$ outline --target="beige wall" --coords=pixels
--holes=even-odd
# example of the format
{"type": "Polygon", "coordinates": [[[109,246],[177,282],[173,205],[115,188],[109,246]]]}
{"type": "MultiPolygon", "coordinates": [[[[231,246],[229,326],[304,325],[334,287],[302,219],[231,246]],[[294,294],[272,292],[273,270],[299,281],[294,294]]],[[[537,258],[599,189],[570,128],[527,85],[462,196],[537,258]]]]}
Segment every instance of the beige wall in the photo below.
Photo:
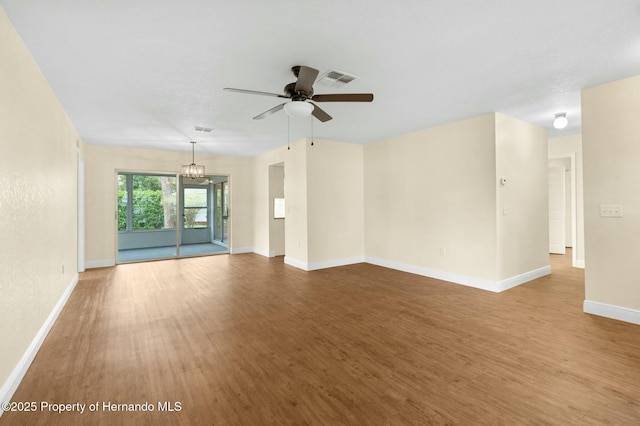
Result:
{"type": "Polygon", "coordinates": [[[272,218],[271,199],[277,188],[269,186],[272,180],[279,181],[279,176],[274,176],[271,166],[284,163],[284,194],[286,202],[286,218],[284,222],[284,245],[286,262],[304,269],[314,269],[363,260],[363,146],[316,139],[312,147],[309,139],[304,139],[291,144],[291,150],[283,147],[258,156],[254,159],[255,185],[254,203],[255,207],[255,251],[266,256],[277,252],[283,247],[278,239],[282,232],[272,218]]]}
{"type": "Polygon", "coordinates": [[[284,180],[285,176],[284,169],[284,162],[278,164],[269,166],[269,256],[278,256],[285,255],[285,219],[275,219],[273,214],[274,212],[274,198],[284,198],[284,180]]]}
{"type": "Polygon", "coordinates": [[[270,188],[271,176],[270,167],[279,164],[284,164],[284,195],[286,202],[286,208],[284,224],[284,234],[285,260],[303,268],[308,261],[307,210],[307,154],[308,142],[305,138],[290,144],[290,150],[285,146],[260,155],[253,159],[254,183],[254,195],[253,199],[254,217],[254,251],[265,256],[275,255],[276,247],[282,245],[281,241],[273,242],[275,244],[272,248],[272,238],[278,239],[282,231],[273,228],[271,194],[274,188],[270,188]],[[279,236],[272,235],[272,231],[277,232],[279,236]]]}
{"type": "Polygon", "coordinates": [[[290,150],[283,151],[285,167],[285,185],[284,189],[286,210],[285,215],[285,262],[293,264],[303,268],[308,262],[308,217],[307,194],[307,150],[309,146],[307,140],[303,139],[292,144],[290,150]]]}
{"type": "Polygon", "coordinates": [[[550,159],[571,157],[573,155],[575,158],[575,178],[576,194],[575,198],[576,210],[576,245],[574,248],[576,260],[576,266],[584,268],[585,264],[584,233],[584,199],[583,166],[582,143],[582,134],[564,137],[548,139],[548,154],[550,159]]]}
{"type": "Polygon", "coordinates": [[[545,267],[549,266],[548,247],[548,196],[547,137],[544,129],[522,121],[496,113],[496,135],[497,245],[498,279],[502,280],[545,267]],[[502,177],[508,180],[504,186],[499,182],[502,177]]]}
{"type": "Polygon", "coordinates": [[[365,194],[365,254],[367,259],[380,264],[492,290],[499,291],[548,273],[547,160],[546,134],[543,129],[503,115],[492,113],[364,146],[365,194]],[[504,187],[499,182],[501,176],[509,181],[504,187]]]}
{"type": "Polygon", "coordinates": [[[584,180],[585,260],[585,296],[586,300],[640,311],[640,282],[637,265],[640,248],[640,119],[640,76],[586,89],[582,92],[582,108],[584,180]],[[623,204],[624,218],[601,218],[599,207],[603,204],[623,204]]]}
{"type": "Polygon", "coordinates": [[[270,178],[270,167],[276,164],[282,164],[285,160],[287,153],[286,147],[282,147],[260,155],[253,158],[253,165],[254,187],[253,198],[254,219],[253,230],[254,228],[253,243],[254,251],[265,256],[269,256],[271,251],[270,244],[271,223],[270,178]]]}
{"type": "Polygon", "coordinates": [[[7,383],[7,379],[65,292],[77,279],[77,158],[79,137],[62,107],[2,9],[0,8],[0,185],[0,234],[2,238],[0,250],[0,338],[2,345],[0,352],[0,387],[7,383]]]}
{"type": "Polygon", "coordinates": [[[365,226],[365,253],[368,258],[374,258],[489,280],[497,280],[496,259],[496,236],[495,139],[495,117],[493,113],[370,144],[364,146],[365,204],[364,210],[365,226]]]}
{"type": "Polygon", "coordinates": [[[307,179],[309,262],[312,268],[329,265],[362,261],[364,253],[364,191],[363,146],[317,139],[312,146],[307,147],[307,179]]]}
{"type": "MultiPolygon", "coordinates": [[[[187,152],[179,153],[175,152],[92,145],[86,145],[85,150],[86,182],[85,186],[86,190],[85,204],[86,208],[86,261],[89,266],[114,264],[116,249],[116,170],[158,172],[175,173],[182,164],[188,164],[191,160],[191,153],[187,152]]],[[[197,163],[205,165],[206,174],[217,175],[228,175],[230,179],[230,251],[251,251],[253,245],[253,178],[252,159],[241,157],[221,157],[201,154],[197,156],[197,163]]]]}

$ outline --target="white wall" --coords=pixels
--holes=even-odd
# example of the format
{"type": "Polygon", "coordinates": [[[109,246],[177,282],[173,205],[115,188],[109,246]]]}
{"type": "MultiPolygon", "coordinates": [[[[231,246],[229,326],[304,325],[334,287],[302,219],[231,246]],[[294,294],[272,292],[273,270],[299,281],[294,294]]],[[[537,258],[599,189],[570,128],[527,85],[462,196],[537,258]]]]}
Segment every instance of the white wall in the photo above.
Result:
{"type": "Polygon", "coordinates": [[[585,273],[585,311],[613,317],[620,314],[624,320],[640,323],[640,283],[637,266],[640,249],[640,119],[640,76],[638,76],[583,90],[582,95],[582,135],[584,166],[584,203],[586,268],[585,273]],[[623,206],[624,218],[601,218],[599,205],[618,204],[623,206]]]}
{"type": "Polygon", "coordinates": [[[66,297],[77,281],[77,155],[81,145],[78,134],[34,61],[2,9],[0,9],[0,189],[0,233],[2,240],[0,247],[0,313],[0,401],[7,401],[13,392],[18,370],[29,366],[23,357],[33,341],[44,338],[53,319],[48,317],[60,309],[66,297]]]}
{"type": "MultiPolygon", "coordinates": [[[[86,178],[86,262],[89,267],[106,266],[114,264],[116,257],[116,170],[176,173],[182,164],[188,164],[191,160],[191,152],[179,153],[175,152],[94,145],[86,145],[85,150],[86,178]]],[[[253,176],[252,159],[241,157],[225,157],[206,155],[197,155],[197,163],[205,165],[206,174],[215,175],[228,175],[230,192],[230,240],[229,247],[231,252],[253,250],[253,176]]]]}
{"type": "Polygon", "coordinates": [[[574,266],[585,268],[585,234],[584,211],[584,190],[583,169],[582,136],[581,134],[549,139],[548,144],[548,154],[550,159],[571,157],[573,155],[575,159],[575,186],[576,190],[575,199],[576,212],[575,217],[576,221],[575,225],[576,229],[576,245],[574,248],[574,253],[576,260],[574,266]]]}

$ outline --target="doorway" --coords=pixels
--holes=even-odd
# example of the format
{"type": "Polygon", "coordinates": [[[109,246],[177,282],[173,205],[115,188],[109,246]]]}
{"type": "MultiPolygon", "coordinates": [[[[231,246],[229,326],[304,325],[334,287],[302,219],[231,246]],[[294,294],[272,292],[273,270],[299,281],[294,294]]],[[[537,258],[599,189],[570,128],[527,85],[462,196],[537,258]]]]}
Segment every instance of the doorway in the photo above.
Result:
{"type": "Polygon", "coordinates": [[[181,256],[187,256],[228,252],[228,207],[229,193],[228,178],[224,176],[208,176],[204,178],[181,178],[180,202],[182,213],[180,244],[178,248],[181,256]]]}
{"type": "Polygon", "coordinates": [[[549,167],[548,171],[549,227],[549,253],[554,254],[565,254],[567,245],[566,240],[566,208],[565,167],[549,167]]]}
{"type": "Polygon", "coordinates": [[[221,196],[226,192],[226,201],[228,205],[229,192],[227,176],[211,176],[195,179],[187,179],[175,174],[128,172],[117,172],[117,201],[118,211],[117,262],[122,263],[224,253],[228,253],[228,210],[218,213],[215,204],[214,189],[216,185],[223,185],[221,196]],[[220,232],[216,231],[214,224],[221,222],[220,232]],[[226,217],[222,219],[222,213],[227,213],[226,217]]]}

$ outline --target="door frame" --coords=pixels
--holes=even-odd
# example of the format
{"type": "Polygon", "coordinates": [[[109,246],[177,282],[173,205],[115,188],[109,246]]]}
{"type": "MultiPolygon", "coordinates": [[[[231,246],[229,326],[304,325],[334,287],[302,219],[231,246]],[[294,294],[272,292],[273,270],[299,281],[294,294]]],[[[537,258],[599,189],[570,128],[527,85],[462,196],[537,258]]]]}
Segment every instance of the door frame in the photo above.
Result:
{"type": "Polygon", "coordinates": [[[577,189],[576,166],[576,156],[575,151],[567,155],[553,156],[549,156],[547,160],[570,159],[571,168],[570,172],[571,178],[571,189],[570,187],[571,195],[571,222],[572,264],[573,267],[579,267],[577,263],[577,253],[578,249],[577,244],[577,189]]]}
{"type": "MultiPolygon", "coordinates": [[[[176,176],[176,212],[178,215],[182,207],[180,201],[179,192],[182,190],[181,177],[180,173],[172,171],[142,170],[138,169],[117,169],[114,170],[114,187],[115,191],[113,200],[114,206],[114,254],[115,264],[133,263],[148,260],[132,261],[119,261],[118,216],[118,199],[117,195],[118,181],[118,174],[125,174],[158,175],[172,176],[176,176]]],[[[228,213],[228,217],[227,221],[228,225],[227,244],[226,250],[205,255],[232,254],[231,244],[233,231],[232,226],[231,210],[232,206],[232,193],[231,174],[227,173],[207,173],[207,177],[222,176],[226,177],[229,192],[228,213]]],[[[201,256],[203,255],[180,255],[180,248],[182,236],[181,232],[182,228],[181,224],[176,224],[176,253],[174,256],[150,259],[148,261],[156,260],[175,259],[201,256]]],[[[177,221],[181,221],[181,216],[178,216],[177,221]]]]}

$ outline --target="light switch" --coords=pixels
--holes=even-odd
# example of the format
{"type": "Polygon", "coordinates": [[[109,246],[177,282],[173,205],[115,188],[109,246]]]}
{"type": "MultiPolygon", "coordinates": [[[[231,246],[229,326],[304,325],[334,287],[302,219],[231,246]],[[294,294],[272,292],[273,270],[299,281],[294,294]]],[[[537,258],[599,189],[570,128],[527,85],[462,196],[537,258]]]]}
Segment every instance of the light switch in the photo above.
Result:
{"type": "Polygon", "coordinates": [[[621,205],[617,205],[609,204],[607,205],[600,205],[600,217],[614,218],[619,217],[623,217],[623,206],[621,205]]]}

